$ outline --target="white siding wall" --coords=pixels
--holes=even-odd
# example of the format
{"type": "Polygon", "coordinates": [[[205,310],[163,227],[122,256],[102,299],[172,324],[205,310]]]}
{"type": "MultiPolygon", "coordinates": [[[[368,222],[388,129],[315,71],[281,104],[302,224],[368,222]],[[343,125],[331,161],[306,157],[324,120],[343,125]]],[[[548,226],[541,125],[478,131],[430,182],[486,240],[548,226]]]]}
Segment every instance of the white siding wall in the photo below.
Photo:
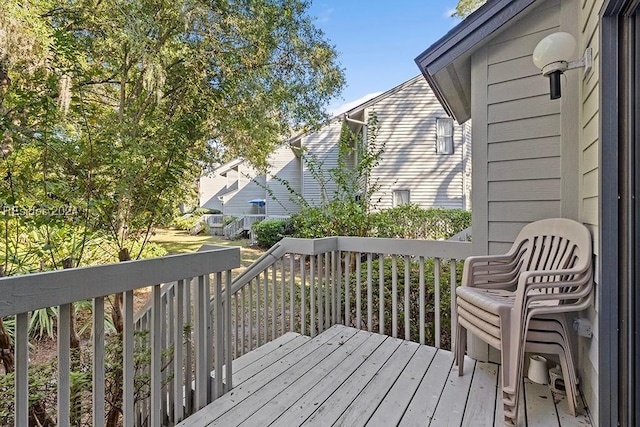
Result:
{"type": "Polygon", "coordinates": [[[222,203],[219,197],[225,193],[227,178],[218,174],[215,171],[207,175],[201,176],[199,183],[199,205],[200,207],[222,211],[223,207],[222,203]]]}
{"type": "MultiPolygon", "coordinates": [[[[594,249],[597,258],[599,245],[598,238],[598,202],[599,186],[598,182],[599,134],[599,69],[597,62],[599,55],[599,12],[603,4],[603,0],[582,0],[580,4],[580,28],[582,35],[578,44],[580,53],[588,46],[593,47],[593,53],[596,63],[590,75],[583,80],[580,89],[582,104],[580,111],[580,118],[581,130],[579,139],[580,147],[579,165],[580,175],[580,192],[579,215],[580,220],[590,228],[594,237],[594,249]]],[[[596,304],[588,311],[587,315],[592,321],[594,335],[592,339],[581,339],[579,343],[579,370],[582,381],[582,389],[594,419],[598,420],[598,308],[600,299],[596,297],[596,304]]],[[[596,283],[596,295],[601,292],[600,285],[596,283]]],[[[596,281],[599,277],[599,272],[595,272],[596,281]]]]}
{"type": "MultiPolygon", "coordinates": [[[[338,152],[338,147],[342,124],[342,120],[335,120],[317,131],[302,138],[302,145],[305,150],[305,156],[309,157],[312,153],[320,164],[322,163],[323,174],[325,179],[329,178],[328,170],[337,166],[338,152]]],[[[313,177],[307,161],[303,161],[302,167],[303,195],[306,201],[312,206],[320,206],[322,202],[322,194],[323,190],[317,180],[313,177]]],[[[336,187],[334,183],[329,182],[325,185],[324,192],[327,197],[331,198],[335,191],[336,187]]]]}
{"type": "Polygon", "coordinates": [[[372,181],[380,185],[380,190],[374,194],[373,203],[376,209],[392,208],[394,190],[410,190],[410,202],[426,208],[436,206],[451,208],[463,208],[463,127],[454,123],[454,153],[450,155],[436,154],[436,119],[448,117],[442,107],[424,79],[420,78],[393,94],[379,101],[367,110],[377,113],[379,129],[376,144],[385,144],[385,150],[380,165],[373,170],[372,181]]]}
{"type": "Polygon", "coordinates": [[[286,181],[293,190],[301,194],[301,159],[295,156],[292,150],[289,146],[281,146],[268,158],[269,168],[269,175],[267,178],[267,185],[271,193],[267,195],[266,202],[266,215],[291,215],[299,210],[299,205],[292,200],[293,195],[281,181],[286,181]],[[273,176],[278,176],[278,180],[273,179],[273,176]]]}
{"type": "Polygon", "coordinates": [[[237,216],[253,214],[257,214],[261,212],[255,205],[249,203],[250,200],[257,199],[265,199],[264,176],[259,176],[254,169],[246,165],[246,163],[241,163],[237,168],[227,173],[232,182],[237,175],[237,190],[227,193],[224,197],[224,215],[230,215],[237,216]]]}

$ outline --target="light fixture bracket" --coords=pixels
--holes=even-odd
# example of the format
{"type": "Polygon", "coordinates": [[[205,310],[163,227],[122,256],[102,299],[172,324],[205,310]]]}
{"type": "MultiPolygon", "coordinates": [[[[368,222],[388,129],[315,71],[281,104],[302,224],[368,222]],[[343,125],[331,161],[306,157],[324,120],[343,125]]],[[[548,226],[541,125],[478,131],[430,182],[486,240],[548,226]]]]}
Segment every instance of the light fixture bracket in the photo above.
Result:
{"type": "Polygon", "coordinates": [[[593,57],[592,48],[588,47],[585,52],[582,58],[575,61],[559,61],[548,64],[541,69],[543,76],[548,76],[555,71],[559,71],[563,73],[568,70],[584,67],[584,72],[585,76],[591,72],[593,65],[593,57]]]}

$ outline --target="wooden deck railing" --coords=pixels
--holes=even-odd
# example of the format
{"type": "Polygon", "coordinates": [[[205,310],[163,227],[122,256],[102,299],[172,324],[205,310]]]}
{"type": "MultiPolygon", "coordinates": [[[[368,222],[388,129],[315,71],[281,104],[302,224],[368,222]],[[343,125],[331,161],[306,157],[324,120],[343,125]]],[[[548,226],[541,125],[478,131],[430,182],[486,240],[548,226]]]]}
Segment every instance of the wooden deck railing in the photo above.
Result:
{"type": "Polygon", "coordinates": [[[231,270],[240,266],[239,248],[226,248],[217,250],[145,260],[4,278],[0,279],[0,317],[15,316],[14,350],[15,362],[15,377],[14,426],[29,426],[30,407],[29,382],[29,344],[28,327],[32,311],[50,307],[57,307],[57,362],[57,406],[56,425],[70,426],[71,373],[70,328],[72,303],[89,299],[93,302],[91,347],[92,351],[92,369],[91,426],[105,426],[105,365],[114,361],[106,360],[105,302],[109,295],[123,294],[123,334],[118,353],[122,352],[122,417],[124,426],[155,425],[172,425],[198,410],[232,387],[230,371],[231,349],[231,311],[223,309],[224,298],[216,298],[214,309],[209,311],[210,295],[227,295],[226,307],[230,306],[230,293],[224,291],[231,279],[231,270]],[[134,317],[134,291],[150,286],[151,290],[151,310],[136,321],[134,317]],[[211,371],[222,372],[225,365],[228,370],[225,383],[221,374],[212,382],[211,371]],[[137,355],[147,352],[150,363],[138,361],[137,355]],[[148,384],[138,385],[138,378],[148,378],[148,384]],[[141,388],[145,389],[144,397],[140,398],[141,388]],[[161,284],[174,282],[163,288],[161,284]]]}
{"type": "Polygon", "coordinates": [[[289,331],[293,331],[313,336],[337,323],[440,347],[453,341],[455,306],[451,300],[450,309],[441,310],[461,277],[461,261],[471,254],[471,244],[464,242],[431,241],[345,237],[332,237],[319,239],[284,239],[273,247],[233,282],[231,302],[234,358],[289,331]],[[443,321],[451,323],[443,327],[443,321]]]}

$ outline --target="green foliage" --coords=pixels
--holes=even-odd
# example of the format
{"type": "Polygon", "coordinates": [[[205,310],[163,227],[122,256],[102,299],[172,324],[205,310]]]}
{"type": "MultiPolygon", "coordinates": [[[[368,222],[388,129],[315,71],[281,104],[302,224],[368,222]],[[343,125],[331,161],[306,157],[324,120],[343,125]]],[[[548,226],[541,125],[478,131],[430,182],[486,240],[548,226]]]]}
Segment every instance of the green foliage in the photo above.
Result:
{"type": "Polygon", "coordinates": [[[264,220],[253,224],[252,228],[256,235],[257,242],[258,246],[265,248],[269,248],[282,239],[282,238],[292,234],[291,225],[291,221],[284,219],[280,220],[277,219],[273,220],[264,220]]]}
{"type": "Polygon", "coordinates": [[[458,17],[463,19],[465,18],[486,2],[486,0],[459,0],[454,12],[453,16],[458,17]]]}
{"type": "MultiPolygon", "coordinates": [[[[450,337],[451,324],[450,309],[451,300],[450,285],[451,269],[449,260],[442,260],[440,266],[440,282],[436,284],[435,280],[433,259],[425,259],[424,266],[425,302],[424,319],[426,344],[435,345],[435,298],[434,294],[436,285],[440,287],[440,309],[441,343],[443,348],[450,349],[451,344],[450,337]]],[[[420,335],[420,285],[419,281],[420,265],[418,261],[412,260],[409,266],[409,307],[405,306],[404,301],[405,285],[404,281],[405,267],[405,258],[398,257],[396,270],[398,321],[398,336],[404,338],[405,322],[405,311],[409,311],[410,339],[414,341],[419,341],[420,335]]],[[[392,336],[392,302],[393,260],[386,258],[383,267],[384,283],[388,284],[384,289],[384,325],[383,329],[385,334],[392,336]]],[[[372,301],[373,307],[373,330],[379,330],[380,321],[379,316],[380,297],[378,289],[374,288],[372,301]]],[[[356,308],[355,304],[357,292],[356,275],[350,277],[351,318],[354,325],[356,317],[356,308]]],[[[363,267],[360,279],[361,283],[361,303],[365,314],[368,301],[366,285],[367,271],[363,267]]],[[[379,268],[380,258],[372,261],[372,283],[379,283],[379,268]]],[[[456,265],[456,277],[461,277],[464,263],[459,261],[456,265]]],[[[366,323],[366,315],[361,317],[366,323]]]]}
{"type": "Polygon", "coordinates": [[[385,210],[372,214],[371,221],[374,236],[379,237],[438,240],[445,240],[471,226],[471,212],[460,209],[433,208],[423,209],[416,205],[403,205],[385,210]]]}
{"type": "Polygon", "coordinates": [[[174,218],[171,223],[171,226],[179,230],[183,230],[190,231],[201,219],[201,215],[187,214],[174,218]]]}
{"type": "Polygon", "coordinates": [[[255,165],[263,165],[276,140],[293,130],[323,121],[325,104],[340,91],[345,79],[336,62],[337,53],[307,15],[309,5],[301,0],[267,0],[256,2],[159,2],[110,0],[100,2],[41,0],[27,3],[9,0],[0,9],[0,160],[0,232],[4,275],[59,268],[62,259],[73,258],[75,266],[83,264],[88,243],[95,235],[114,243],[116,252],[127,247],[133,258],[141,256],[143,250],[131,251],[131,242],[147,242],[156,224],[170,223],[176,202],[194,193],[194,182],[205,165],[222,154],[247,157],[255,165]],[[15,207],[20,214],[8,213],[3,209],[15,207]]]}

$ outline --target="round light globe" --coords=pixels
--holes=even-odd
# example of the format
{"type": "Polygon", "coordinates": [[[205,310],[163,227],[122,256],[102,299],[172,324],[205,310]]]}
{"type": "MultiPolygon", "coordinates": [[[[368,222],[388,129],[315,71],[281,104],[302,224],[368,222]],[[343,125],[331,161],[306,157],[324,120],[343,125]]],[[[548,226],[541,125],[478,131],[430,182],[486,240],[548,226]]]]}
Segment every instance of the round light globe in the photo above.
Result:
{"type": "Polygon", "coordinates": [[[571,34],[564,32],[558,32],[549,35],[539,42],[533,52],[533,63],[540,69],[552,63],[562,61],[569,62],[575,53],[577,44],[575,39],[571,34]]]}

